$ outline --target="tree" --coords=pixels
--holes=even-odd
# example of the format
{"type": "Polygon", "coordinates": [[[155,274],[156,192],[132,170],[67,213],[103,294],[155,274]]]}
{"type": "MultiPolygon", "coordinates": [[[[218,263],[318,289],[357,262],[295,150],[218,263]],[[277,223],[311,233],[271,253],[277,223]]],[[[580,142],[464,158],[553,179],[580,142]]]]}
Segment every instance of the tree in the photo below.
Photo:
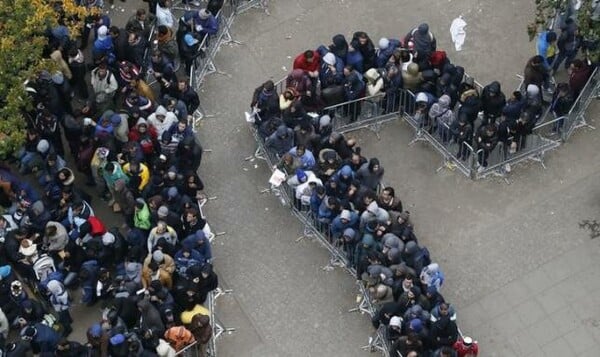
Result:
{"type": "Polygon", "coordinates": [[[29,79],[35,78],[39,71],[44,70],[51,72],[56,70],[53,62],[42,56],[45,47],[48,43],[47,30],[55,27],[60,23],[67,27],[71,38],[77,38],[80,34],[81,20],[97,11],[78,6],[73,0],[52,1],[46,0],[0,0],[0,157],[5,157],[15,151],[21,144],[25,136],[25,130],[27,123],[24,113],[32,108],[32,99],[26,92],[24,83],[29,79]]]}
{"type": "Polygon", "coordinates": [[[561,24],[555,23],[561,18],[575,10],[575,18],[579,29],[579,33],[583,40],[583,50],[590,61],[597,63],[600,59],[600,19],[599,15],[600,9],[600,1],[596,0],[579,0],[580,5],[578,9],[574,9],[570,4],[571,0],[534,0],[536,7],[535,16],[533,22],[527,25],[527,29],[530,40],[534,39],[537,33],[549,29],[550,27],[555,28],[561,24]]]}

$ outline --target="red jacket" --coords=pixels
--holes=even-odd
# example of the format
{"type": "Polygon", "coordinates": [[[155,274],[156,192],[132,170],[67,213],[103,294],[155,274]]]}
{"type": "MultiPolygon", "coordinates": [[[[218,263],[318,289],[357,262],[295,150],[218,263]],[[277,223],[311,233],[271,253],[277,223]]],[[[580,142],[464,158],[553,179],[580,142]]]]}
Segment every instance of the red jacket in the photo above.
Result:
{"type": "Polygon", "coordinates": [[[301,69],[307,72],[311,72],[318,71],[320,67],[320,56],[318,52],[313,50],[313,58],[311,63],[307,62],[305,56],[304,58],[304,53],[299,54],[294,60],[293,65],[293,69],[301,69]]]}
{"type": "Polygon", "coordinates": [[[453,348],[457,353],[457,357],[477,357],[478,355],[478,346],[477,341],[473,341],[471,345],[465,345],[463,342],[462,338],[460,338],[454,343],[453,348]]]}

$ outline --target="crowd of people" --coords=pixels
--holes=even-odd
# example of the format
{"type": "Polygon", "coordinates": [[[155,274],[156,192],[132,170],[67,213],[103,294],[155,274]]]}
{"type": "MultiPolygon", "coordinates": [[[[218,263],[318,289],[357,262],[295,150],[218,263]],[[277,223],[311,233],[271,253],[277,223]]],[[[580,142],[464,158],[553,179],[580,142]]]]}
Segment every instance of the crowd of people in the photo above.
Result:
{"type": "MultiPolygon", "coordinates": [[[[330,103],[328,87],[340,92],[337,101],[350,100],[382,91],[389,100],[382,109],[397,99],[394,94],[400,88],[414,89],[419,92],[425,88],[436,89],[436,84],[423,81],[421,68],[431,68],[431,57],[436,55],[435,39],[425,23],[410,32],[404,40],[408,47],[403,48],[399,40],[381,39],[377,50],[365,32],[356,32],[349,44],[342,35],[333,36],[332,45],[306,51],[295,57],[293,70],[288,76],[282,93],[278,93],[273,81],[267,81],[255,89],[247,118],[253,124],[271,158],[276,158],[276,168],[285,174],[285,181],[294,191],[294,208],[308,213],[317,227],[344,256],[364,285],[377,309],[372,319],[373,327],[385,329],[386,342],[393,356],[472,357],[478,355],[478,345],[473,339],[459,335],[454,307],[440,294],[445,277],[439,265],[431,260],[428,250],[418,242],[414,226],[394,188],[383,184],[384,168],[377,158],[366,158],[355,140],[332,130],[333,113],[321,110],[330,103]]],[[[444,115],[451,102],[450,96],[443,93],[433,108],[444,115]]],[[[440,77],[442,85],[451,86],[451,81],[446,73],[440,77]]]]}
{"type": "Polygon", "coordinates": [[[170,356],[195,342],[203,353],[212,335],[210,313],[204,305],[209,295],[218,285],[218,278],[212,267],[211,229],[202,212],[204,184],[198,174],[203,150],[190,123],[192,115],[199,105],[198,94],[176,70],[178,61],[189,65],[190,56],[202,52],[196,47],[219,27],[215,15],[224,1],[210,1],[212,7],[186,11],[177,23],[169,12],[170,0],[149,1],[150,11],[140,9],[120,28],[106,15],[94,15],[82,20],[81,36],[71,37],[63,23],[48,30],[45,55],[58,64],[56,72],[41,71],[24,85],[33,102],[33,109],[26,113],[27,127],[25,143],[15,154],[13,164],[0,167],[0,202],[3,213],[0,217],[0,350],[7,356],[23,356],[30,352],[43,356],[170,356]],[[96,316],[98,306],[104,311],[86,330],[86,341],[69,340],[73,327],[72,304],[95,306],[95,310],[84,310],[96,316]],[[149,72],[158,82],[156,91],[144,79],[149,72]]]}
{"type": "MultiPolygon", "coordinates": [[[[376,45],[365,32],[355,32],[349,41],[341,34],[333,36],[331,45],[305,51],[294,59],[292,72],[285,79],[281,93],[277,93],[273,81],[268,81],[255,91],[251,105],[254,120],[259,132],[264,138],[273,137],[280,126],[302,127],[308,112],[330,115],[331,120],[356,120],[361,113],[363,104],[371,108],[370,114],[382,114],[402,109],[408,112],[422,129],[430,132],[445,144],[456,143],[455,157],[466,162],[472,152],[477,152],[476,163],[480,171],[488,167],[489,154],[502,142],[505,154],[513,154],[525,147],[527,136],[532,133],[547,108],[558,118],[567,114],[592,73],[593,67],[587,60],[575,58],[583,43],[574,21],[570,19],[565,22],[559,37],[553,30],[539,33],[537,44],[538,54],[530,59],[525,67],[523,89],[505,95],[499,82],[494,81],[480,89],[472,78],[465,76],[464,68],[451,62],[444,51],[437,48],[436,39],[425,23],[413,29],[402,39],[381,38],[376,45]],[[551,85],[552,76],[563,63],[568,72],[569,81],[556,84],[555,90],[551,85]],[[414,100],[405,100],[407,91],[414,93],[414,100]],[[364,103],[355,100],[368,97],[364,103]],[[543,94],[551,93],[551,100],[543,94]],[[326,109],[337,105],[336,110],[326,109]]],[[[564,124],[564,120],[557,120],[552,130],[559,134],[564,124]]],[[[320,128],[316,126],[314,132],[320,135],[320,128]]]]}

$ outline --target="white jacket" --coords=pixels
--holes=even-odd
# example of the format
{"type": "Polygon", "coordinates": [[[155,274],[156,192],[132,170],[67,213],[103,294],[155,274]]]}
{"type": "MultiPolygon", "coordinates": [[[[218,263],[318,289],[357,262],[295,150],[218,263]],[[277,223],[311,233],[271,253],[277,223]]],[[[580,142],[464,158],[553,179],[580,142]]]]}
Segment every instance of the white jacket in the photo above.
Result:
{"type": "Polygon", "coordinates": [[[109,70],[106,77],[102,79],[99,78],[98,73],[98,68],[91,71],[91,84],[95,94],[97,103],[103,103],[107,102],[113,98],[118,87],[117,81],[114,75],[109,70]]]}

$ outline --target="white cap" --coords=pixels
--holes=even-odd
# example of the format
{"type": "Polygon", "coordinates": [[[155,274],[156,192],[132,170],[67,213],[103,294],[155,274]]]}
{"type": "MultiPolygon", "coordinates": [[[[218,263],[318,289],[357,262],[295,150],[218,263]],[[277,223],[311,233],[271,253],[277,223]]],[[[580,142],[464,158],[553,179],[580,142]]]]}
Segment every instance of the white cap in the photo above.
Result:
{"type": "Polygon", "coordinates": [[[335,55],[333,53],[329,52],[323,57],[323,60],[326,64],[331,65],[335,65],[336,61],[335,55]]]}
{"type": "Polygon", "coordinates": [[[389,40],[386,38],[384,37],[379,40],[378,45],[379,49],[385,50],[386,49],[389,47],[389,40]]]}

